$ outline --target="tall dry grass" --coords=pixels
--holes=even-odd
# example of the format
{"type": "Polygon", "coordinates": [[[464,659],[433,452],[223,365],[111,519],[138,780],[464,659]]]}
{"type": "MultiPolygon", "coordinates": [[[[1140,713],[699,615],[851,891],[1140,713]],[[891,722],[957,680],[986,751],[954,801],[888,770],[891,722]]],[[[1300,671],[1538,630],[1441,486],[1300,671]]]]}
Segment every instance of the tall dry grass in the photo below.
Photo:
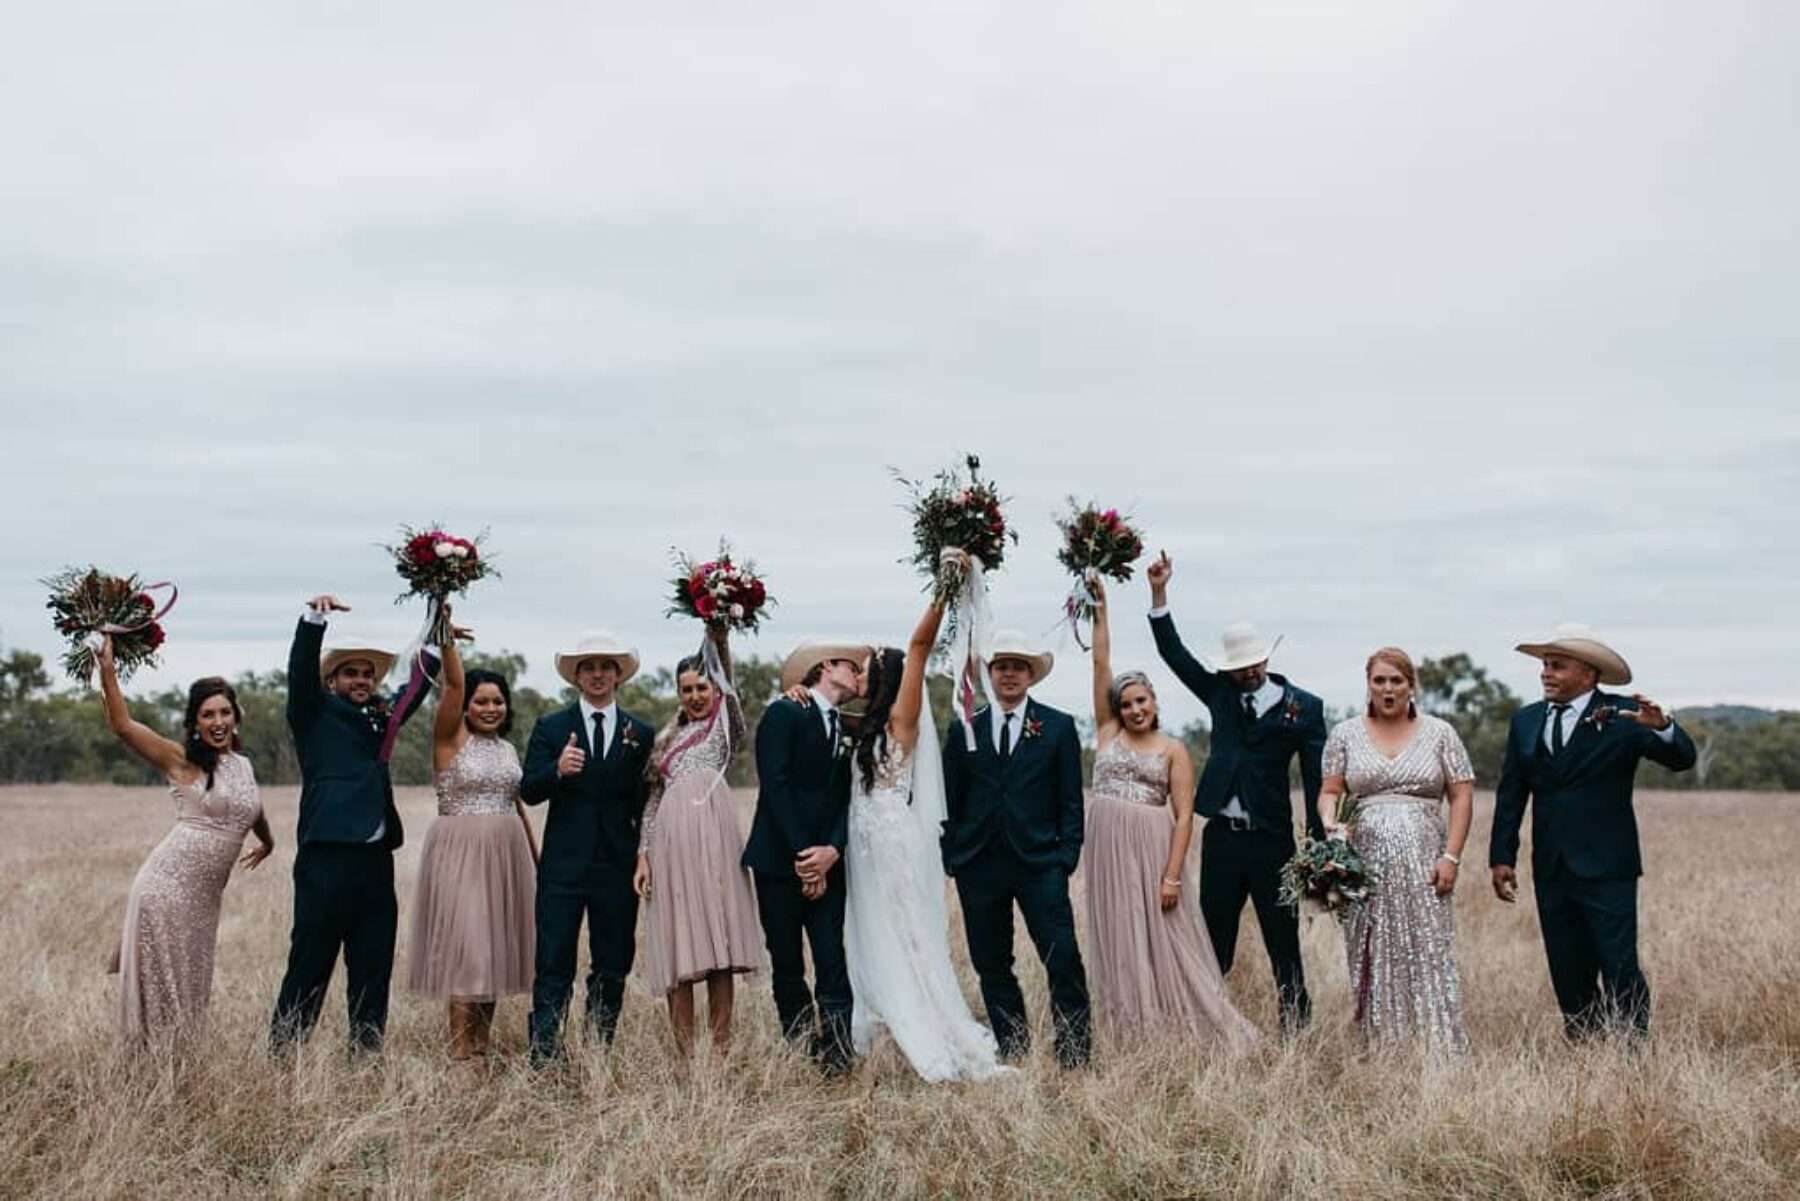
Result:
{"type": "MultiPolygon", "coordinates": [[[[1040,1053],[1018,1076],[982,1085],[923,1086],[890,1048],[880,1048],[844,1083],[825,1083],[780,1046],[765,983],[753,980],[741,996],[738,1048],[729,1062],[682,1071],[669,1045],[661,1002],[633,988],[613,1055],[581,1045],[571,1072],[539,1077],[522,1064],[524,1000],[503,1002],[492,1076],[472,1081],[449,1067],[441,1008],[396,991],[387,1054],[375,1064],[345,1060],[341,982],[334,987],[325,1022],[295,1069],[279,1069],[263,1053],[263,1032],[286,952],[291,844],[260,872],[235,878],[224,902],[211,1043],[185,1064],[127,1061],[114,1049],[115,980],[102,974],[135,867],[169,822],[167,799],[151,789],[0,788],[0,1194],[11,1196],[450,1195],[833,1195],[1756,1197],[1796,1193],[1800,1174],[1800,906],[1785,863],[1800,839],[1800,807],[1791,796],[1651,794],[1640,799],[1651,873],[1644,886],[1642,949],[1656,994],[1656,1036],[1641,1053],[1605,1046],[1574,1051],[1562,1043],[1531,906],[1501,907],[1488,893],[1479,849],[1458,893],[1458,939],[1474,1054],[1450,1065],[1362,1050],[1346,1016],[1349,989],[1336,927],[1315,919],[1303,935],[1318,1020],[1302,1038],[1233,1059],[1182,1041],[1100,1045],[1091,1071],[1062,1074],[1040,1053]]],[[[1252,928],[1230,989],[1261,1028],[1274,1026],[1274,992],[1252,928]]],[[[413,839],[398,860],[403,913],[432,803],[418,790],[402,798],[413,839]]],[[[293,835],[294,790],[273,788],[264,797],[283,843],[293,835]]],[[[1034,1013],[1043,1014],[1043,979],[1021,936],[1022,968],[1034,1013]]]]}

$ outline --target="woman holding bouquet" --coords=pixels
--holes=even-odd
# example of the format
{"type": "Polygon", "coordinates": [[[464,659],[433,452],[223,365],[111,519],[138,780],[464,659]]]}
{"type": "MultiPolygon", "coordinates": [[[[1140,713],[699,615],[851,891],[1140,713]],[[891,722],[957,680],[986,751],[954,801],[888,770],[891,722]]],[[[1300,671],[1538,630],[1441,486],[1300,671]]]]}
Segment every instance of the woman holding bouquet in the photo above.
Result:
{"type": "Polygon", "coordinates": [[[1331,835],[1344,837],[1379,874],[1371,896],[1351,906],[1344,930],[1357,1019],[1370,1041],[1420,1040],[1433,1049],[1466,1052],[1467,1043],[1453,942],[1452,895],[1472,815],[1474,769],[1458,734],[1447,722],[1418,712],[1414,699],[1418,679],[1411,658],[1401,649],[1386,646],[1374,652],[1364,665],[1369,699],[1365,715],[1344,720],[1332,729],[1323,752],[1323,782],[1317,808],[1331,835]],[[1336,824],[1337,801],[1347,791],[1356,805],[1349,830],[1336,824]]]}
{"type": "Polygon", "coordinates": [[[1093,603],[1093,702],[1098,741],[1091,797],[1086,812],[1085,840],[1091,974],[1101,1021],[1116,1034],[1162,1031],[1211,1037],[1238,1048],[1256,1042],[1256,1030],[1232,1005],[1192,893],[1184,888],[1185,864],[1194,826],[1194,770],[1185,743],[1160,731],[1155,694],[1147,676],[1138,670],[1112,676],[1105,587],[1097,573],[1089,572],[1086,580],[1093,603]]]}
{"type": "MultiPolygon", "coordinates": [[[[646,976],[651,989],[666,996],[676,1047],[685,1058],[693,1051],[696,1030],[695,985],[704,979],[714,1054],[722,1056],[730,1049],[735,975],[763,967],[762,936],[750,874],[741,864],[745,841],[725,773],[747,730],[739,699],[710,680],[700,656],[685,658],[677,667],[678,713],[657,735],[650,758],[650,790],[641,825],[641,845],[633,884],[645,903],[646,976]]],[[[731,678],[727,625],[709,622],[706,636],[712,640],[726,683],[731,678]]]]}
{"type": "Polygon", "coordinates": [[[456,641],[467,632],[453,626],[444,647],[442,689],[434,731],[433,762],[438,816],[427,834],[421,855],[411,936],[410,987],[415,993],[447,1001],[452,1060],[479,1061],[486,1057],[497,998],[532,990],[535,937],[535,864],[519,793],[522,770],[517,750],[508,739],[512,723],[510,687],[501,674],[479,669],[465,672],[456,641]]]}
{"type": "Polygon", "coordinates": [[[221,677],[200,678],[190,686],[179,744],[131,718],[119,684],[110,634],[97,655],[107,724],[125,745],[168,779],[176,809],[176,823],[139,868],[130,890],[117,965],[121,978],[119,1021],[122,1038],[136,1050],[191,1040],[203,1027],[210,998],[221,897],[235,862],[253,869],[273,852],[273,838],[261,808],[252,765],[240,752],[238,733],[241,714],[234,689],[221,677]],[[260,845],[243,852],[245,833],[255,831],[260,845]]]}

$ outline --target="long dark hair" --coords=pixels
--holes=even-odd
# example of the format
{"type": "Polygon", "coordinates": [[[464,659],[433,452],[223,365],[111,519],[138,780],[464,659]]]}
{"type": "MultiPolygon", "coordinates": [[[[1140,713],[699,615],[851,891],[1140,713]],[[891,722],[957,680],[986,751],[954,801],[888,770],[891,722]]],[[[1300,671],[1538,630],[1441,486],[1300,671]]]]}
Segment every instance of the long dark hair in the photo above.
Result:
{"type": "Polygon", "coordinates": [[[236,692],[230,683],[222,677],[202,677],[191,684],[183,720],[184,732],[184,756],[187,762],[194,764],[205,772],[205,786],[209,790],[213,787],[218,757],[218,751],[202,739],[198,731],[198,715],[201,708],[209,699],[223,694],[230,703],[234,718],[231,750],[238,753],[242,748],[239,732],[242,726],[243,716],[236,692]]]}
{"type": "Polygon", "coordinates": [[[492,684],[497,687],[506,706],[506,714],[496,732],[498,737],[505,738],[511,733],[513,719],[513,706],[509,682],[499,673],[488,669],[477,668],[466,671],[463,704],[463,716],[466,725],[469,703],[480,686],[484,684],[492,684]]]}
{"type": "Polygon", "coordinates": [[[871,656],[868,669],[866,705],[858,723],[855,758],[865,789],[872,789],[876,764],[886,750],[888,717],[898,694],[905,662],[905,652],[894,648],[882,648],[871,656]]]}
{"type": "MultiPolygon", "coordinates": [[[[700,656],[692,655],[680,659],[676,666],[674,676],[676,687],[676,708],[675,723],[678,727],[687,724],[691,721],[681,700],[680,693],[680,677],[691,670],[698,675],[710,685],[713,683],[707,674],[704,662],[700,656]]],[[[715,700],[717,699],[715,686],[715,700]]]]}

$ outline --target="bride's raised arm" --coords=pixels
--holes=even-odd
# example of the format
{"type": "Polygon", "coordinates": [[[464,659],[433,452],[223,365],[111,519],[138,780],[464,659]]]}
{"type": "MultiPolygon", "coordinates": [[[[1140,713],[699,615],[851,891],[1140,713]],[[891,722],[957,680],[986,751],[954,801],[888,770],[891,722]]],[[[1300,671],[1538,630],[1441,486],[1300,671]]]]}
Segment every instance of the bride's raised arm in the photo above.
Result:
{"type": "MultiPolygon", "coordinates": [[[[927,668],[942,621],[944,609],[935,596],[928,604],[909,640],[899,688],[888,718],[888,739],[910,751],[916,743],[920,715],[923,707],[924,685],[927,668]]],[[[959,559],[966,571],[967,557],[961,550],[945,549],[942,557],[959,559]]]]}
{"type": "Polygon", "coordinates": [[[1093,688],[1093,706],[1096,731],[1096,748],[1103,746],[1118,732],[1119,721],[1112,711],[1111,700],[1112,675],[1110,657],[1110,632],[1105,588],[1097,573],[1090,571],[1086,582],[1095,599],[1092,636],[1093,688]]]}

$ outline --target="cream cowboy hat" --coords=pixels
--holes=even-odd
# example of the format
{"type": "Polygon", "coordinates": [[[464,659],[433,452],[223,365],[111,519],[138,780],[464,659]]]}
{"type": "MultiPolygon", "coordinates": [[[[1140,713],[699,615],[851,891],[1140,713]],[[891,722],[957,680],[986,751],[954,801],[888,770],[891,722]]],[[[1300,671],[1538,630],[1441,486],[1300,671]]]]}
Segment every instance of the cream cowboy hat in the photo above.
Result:
{"type": "Polygon", "coordinates": [[[1269,642],[1260,636],[1252,623],[1244,622],[1227,627],[1220,635],[1220,652],[1213,665],[1215,671],[1224,672],[1250,667],[1268,660],[1282,641],[1281,635],[1269,642]]]}
{"type": "Polygon", "coordinates": [[[377,648],[359,645],[340,644],[324,648],[321,653],[320,674],[322,680],[328,680],[340,668],[349,662],[360,659],[371,661],[377,681],[386,679],[392,669],[397,657],[395,653],[377,648]]]}
{"type": "Polygon", "coordinates": [[[799,684],[815,666],[836,659],[847,659],[859,664],[873,652],[869,644],[856,644],[820,639],[809,639],[800,643],[784,660],[780,681],[780,691],[785,692],[799,684]]]}
{"type": "Polygon", "coordinates": [[[1530,656],[1541,659],[1550,654],[1561,654],[1592,666],[1598,673],[1598,683],[1607,685],[1620,686],[1631,683],[1632,673],[1624,658],[1606,644],[1602,637],[1589,626],[1579,623],[1562,623],[1555,628],[1549,638],[1541,642],[1518,644],[1515,649],[1530,656]]]}
{"type": "Polygon", "coordinates": [[[637,673],[641,663],[636,649],[622,645],[610,631],[589,630],[582,633],[572,651],[558,651],[555,656],[555,670],[571,686],[576,686],[575,669],[582,660],[590,658],[601,658],[614,660],[620,667],[619,684],[623,684],[637,673]]]}
{"type": "Polygon", "coordinates": [[[1025,632],[1014,629],[1003,629],[995,632],[982,656],[990,669],[994,660],[1004,658],[1023,660],[1031,666],[1033,684],[1045,678],[1053,668],[1054,660],[1053,654],[1034,645],[1032,640],[1025,632]]]}

